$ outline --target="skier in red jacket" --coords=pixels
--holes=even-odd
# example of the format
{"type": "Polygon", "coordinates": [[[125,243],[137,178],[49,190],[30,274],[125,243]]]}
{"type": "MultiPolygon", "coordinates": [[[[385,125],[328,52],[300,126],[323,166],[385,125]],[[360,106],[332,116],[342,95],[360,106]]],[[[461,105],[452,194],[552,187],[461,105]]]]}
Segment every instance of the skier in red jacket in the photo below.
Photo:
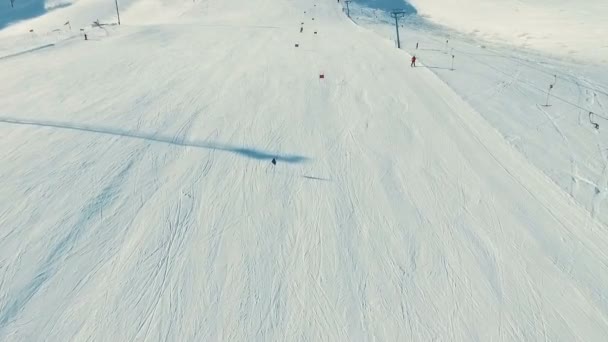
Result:
{"type": "Polygon", "coordinates": [[[415,66],[416,60],[416,56],[414,55],[411,59],[411,67],[415,67],[416,65],[415,66]]]}

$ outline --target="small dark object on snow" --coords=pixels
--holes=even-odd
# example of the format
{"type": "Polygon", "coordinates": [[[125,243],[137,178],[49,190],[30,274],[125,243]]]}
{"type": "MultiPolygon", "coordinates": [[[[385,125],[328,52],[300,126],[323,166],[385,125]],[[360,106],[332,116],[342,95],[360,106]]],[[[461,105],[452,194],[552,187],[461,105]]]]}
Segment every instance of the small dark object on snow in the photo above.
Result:
{"type": "Polygon", "coordinates": [[[299,47],[299,44],[295,44],[295,47],[299,47]]]}
{"type": "Polygon", "coordinates": [[[84,34],[84,40],[88,40],[88,38],[87,34],[84,34]]]}
{"type": "Polygon", "coordinates": [[[593,121],[592,116],[594,114],[593,112],[589,112],[589,120],[590,122],[596,130],[599,130],[600,127],[598,123],[593,121]]]}
{"type": "Polygon", "coordinates": [[[314,31],[315,36],[317,33],[317,31],[314,31]]]}
{"type": "Polygon", "coordinates": [[[273,158],[271,162],[273,165],[277,165],[275,164],[277,163],[275,158],[273,158]]]}

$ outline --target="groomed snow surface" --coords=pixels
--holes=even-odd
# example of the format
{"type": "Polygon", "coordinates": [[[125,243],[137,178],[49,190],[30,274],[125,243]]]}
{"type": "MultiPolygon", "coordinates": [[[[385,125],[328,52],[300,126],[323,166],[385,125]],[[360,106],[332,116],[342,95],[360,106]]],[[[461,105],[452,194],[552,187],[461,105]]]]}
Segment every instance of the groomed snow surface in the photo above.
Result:
{"type": "Polygon", "coordinates": [[[462,0],[455,1],[447,0],[410,0],[416,7],[419,13],[433,22],[466,32],[476,37],[507,42],[517,46],[541,50],[556,56],[566,56],[580,60],[606,65],[608,61],[608,43],[606,39],[608,11],[608,0],[581,0],[577,1],[565,0],[462,0]]]}
{"type": "MultiPolygon", "coordinates": [[[[608,224],[608,211],[602,210],[608,189],[608,150],[602,146],[608,145],[608,136],[603,133],[608,123],[607,109],[608,99],[608,68],[572,60],[558,60],[531,50],[518,49],[495,42],[481,41],[454,30],[437,26],[417,16],[408,16],[401,20],[401,44],[403,49],[417,56],[417,66],[433,71],[502,134],[507,141],[574,198],[581,205],[588,209],[593,216],[608,224]]],[[[394,22],[388,13],[355,6],[350,12],[352,19],[358,24],[372,30],[388,40],[396,41],[394,22]]]]}
{"type": "MultiPolygon", "coordinates": [[[[548,139],[559,145],[585,135],[579,131],[570,137],[550,108],[535,109],[556,135],[523,133],[513,120],[498,118],[502,95],[483,102],[483,93],[460,94],[465,79],[429,67],[445,61],[441,43],[430,42],[419,68],[409,68],[409,55],[383,37],[385,28],[361,26],[345,17],[341,5],[331,0],[206,0],[180,3],[165,12],[167,3],[144,0],[125,7],[122,26],[84,27],[89,40],[85,41],[76,27],[59,32],[7,33],[0,38],[0,262],[0,341],[608,341],[608,233],[601,215],[539,164],[551,163],[560,170],[570,164],[526,147],[542,145],[548,139]],[[520,135],[522,146],[507,138],[508,129],[520,135]]],[[[95,17],[83,0],[14,26],[49,25],[67,11],[80,17],[95,17]]],[[[490,78],[477,75],[469,78],[471,87],[483,89],[490,78]]],[[[584,169],[587,151],[576,162],[584,172],[597,173],[596,163],[584,169]]],[[[587,131],[601,150],[602,131],[587,131]]],[[[524,109],[530,98],[523,95],[510,98],[524,109]]],[[[455,48],[472,53],[465,41],[455,48]]],[[[586,87],[604,87],[590,81],[586,87]]]]}

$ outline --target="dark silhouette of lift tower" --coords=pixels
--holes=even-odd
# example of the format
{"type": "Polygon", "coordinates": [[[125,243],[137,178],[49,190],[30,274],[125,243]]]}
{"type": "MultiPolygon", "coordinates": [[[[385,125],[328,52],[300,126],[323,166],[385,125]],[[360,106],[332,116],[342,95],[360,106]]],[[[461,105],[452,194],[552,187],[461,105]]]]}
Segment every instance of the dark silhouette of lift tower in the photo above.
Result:
{"type": "Polygon", "coordinates": [[[118,21],[118,25],[121,25],[120,16],[118,2],[118,0],[115,0],[115,4],[117,15],[118,21]]]}
{"type": "Polygon", "coordinates": [[[403,10],[393,10],[392,12],[391,10],[391,15],[395,20],[396,31],[397,39],[397,46],[400,50],[400,44],[399,29],[398,20],[406,15],[406,12],[403,10]]]}
{"type": "Polygon", "coordinates": [[[346,4],[347,13],[347,17],[351,18],[350,17],[349,3],[352,1],[348,0],[347,0],[343,2],[347,3],[346,4]]]}

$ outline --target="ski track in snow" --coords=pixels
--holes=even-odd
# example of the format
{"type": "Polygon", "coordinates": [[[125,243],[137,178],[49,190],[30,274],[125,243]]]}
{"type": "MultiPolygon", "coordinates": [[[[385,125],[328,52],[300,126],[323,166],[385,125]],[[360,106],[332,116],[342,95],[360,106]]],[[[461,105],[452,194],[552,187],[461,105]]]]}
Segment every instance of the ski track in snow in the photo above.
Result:
{"type": "MultiPolygon", "coordinates": [[[[510,135],[473,108],[483,96],[490,103],[500,103],[505,96],[524,96],[535,84],[523,60],[515,70],[508,69],[489,87],[475,85],[466,102],[430,68],[409,68],[406,53],[345,17],[339,4],[331,1],[263,0],[259,2],[206,0],[182,6],[175,20],[107,28],[103,34],[90,28],[92,41],[72,39],[57,41],[52,49],[40,49],[0,60],[1,85],[0,111],[0,269],[0,341],[212,341],[221,340],[344,341],[377,340],[385,341],[480,340],[602,341],[608,339],[608,235],[600,211],[608,185],[608,166],[597,133],[593,155],[602,154],[602,176],[593,178],[599,161],[587,167],[588,153],[577,154],[578,144],[568,130],[580,113],[562,122],[559,112],[518,102],[529,114],[527,132],[506,125],[510,135]],[[521,137],[518,146],[528,146],[531,131],[540,131],[567,151],[571,194],[529,158],[530,150],[518,151],[503,136],[521,137]],[[589,208],[575,200],[590,185],[599,189],[589,208]]],[[[601,107],[601,98],[582,97],[578,101],[601,107]]],[[[601,85],[587,80],[577,88],[601,90],[601,85]]],[[[133,2],[130,13],[150,14],[133,2]]],[[[28,51],[28,47],[17,46],[10,51],[28,51]]]]}

